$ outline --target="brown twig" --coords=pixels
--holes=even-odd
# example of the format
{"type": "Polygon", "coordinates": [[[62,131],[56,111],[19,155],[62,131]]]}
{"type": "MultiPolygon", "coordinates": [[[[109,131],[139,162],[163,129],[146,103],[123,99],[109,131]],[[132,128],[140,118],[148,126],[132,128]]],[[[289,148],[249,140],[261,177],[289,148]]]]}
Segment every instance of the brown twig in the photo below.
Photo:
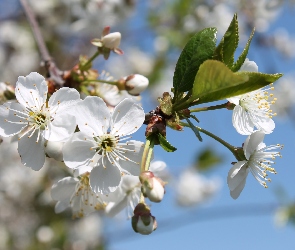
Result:
{"type": "Polygon", "coordinates": [[[30,24],[37,46],[43,62],[48,74],[55,82],[57,84],[61,87],[64,82],[62,78],[62,76],[63,72],[57,68],[51,57],[45,44],[45,43],[35,16],[32,10],[27,1],[28,0],[20,0],[21,3],[26,14],[28,20],[30,24]]]}

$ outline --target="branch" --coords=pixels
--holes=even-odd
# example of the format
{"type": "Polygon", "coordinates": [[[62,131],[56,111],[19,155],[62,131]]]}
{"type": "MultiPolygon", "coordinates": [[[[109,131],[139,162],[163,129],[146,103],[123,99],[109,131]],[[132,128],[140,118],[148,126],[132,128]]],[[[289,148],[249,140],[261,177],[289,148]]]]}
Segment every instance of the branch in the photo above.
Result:
{"type": "Polygon", "coordinates": [[[57,68],[51,57],[45,44],[45,43],[35,16],[27,1],[28,0],[20,0],[26,15],[31,27],[40,54],[46,70],[48,74],[57,84],[61,86],[62,85],[64,81],[61,76],[62,76],[63,72],[57,68]]]}

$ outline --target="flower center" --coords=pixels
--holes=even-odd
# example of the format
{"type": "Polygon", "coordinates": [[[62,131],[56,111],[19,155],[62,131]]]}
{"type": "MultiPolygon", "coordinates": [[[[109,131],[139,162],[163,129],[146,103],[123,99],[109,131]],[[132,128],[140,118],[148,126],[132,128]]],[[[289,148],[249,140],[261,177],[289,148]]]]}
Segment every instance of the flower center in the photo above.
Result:
{"type": "Polygon", "coordinates": [[[79,182],[77,182],[75,189],[75,191],[72,196],[70,200],[70,204],[73,206],[79,206],[77,207],[73,207],[73,217],[83,217],[85,214],[85,206],[89,206],[90,207],[94,209],[92,210],[101,210],[105,208],[106,207],[106,203],[102,200],[100,196],[93,192],[90,186],[89,179],[89,173],[87,172],[80,177],[79,182]],[[75,202],[75,198],[80,200],[79,202],[75,202]]]}
{"type": "Polygon", "coordinates": [[[248,162],[248,166],[250,170],[255,178],[260,184],[266,188],[268,187],[266,183],[266,181],[271,182],[271,180],[268,176],[267,172],[275,174],[277,173],[275,169],[271,167],[271,164],[274,164],[274,158],[278,156],[282,157],[281,156],[280,152],[276,151],[269,151],[274,149],[276,149],[275,150],[284,148],[283,147],[284,146],[279,144],[275,145],[272,145],[255,151],[250,157],[248,162]]]}
{"type": "Polygon", "coordinates": [[[41,130],[45,130],[46,127],[48,122],[50,119],[50,117],[47,117],[46,114],[45,114],[41,112],[36,112],[30,111],[29,114],[29,122],[34,126],[36,126],[36,128],[40,128],[41,130]]]}
{"type": "Polygon", "coordinates": [[[273,94],[269,94],[266,90],[273,90],[274,88],[275,87],[271,87],[268,89],[263,89],[251,92],[244,95],[243,96],[239,101],[239,105],[244,108],[245,111],[248,112],[261,116],[266,116],[270,118],[277,115],[270,109],[271,104],[273,104],[276,102],[277,98],[273,98],[273,97],[273,94]],[[270,100],[269,99],[271,98],[272,98],[274,99],[270,100]]]}
{"type": "Polygon", "coordinates": [[[94,138],[97,143],[97,147],[96,150],[99,154],[103,154],[104,155],[107,153],[111,153],[116,147],[118,143],[118,141],[117,137],[114,136],[109,134],[104,134],[104,135],[97,137],[94,138]]]}

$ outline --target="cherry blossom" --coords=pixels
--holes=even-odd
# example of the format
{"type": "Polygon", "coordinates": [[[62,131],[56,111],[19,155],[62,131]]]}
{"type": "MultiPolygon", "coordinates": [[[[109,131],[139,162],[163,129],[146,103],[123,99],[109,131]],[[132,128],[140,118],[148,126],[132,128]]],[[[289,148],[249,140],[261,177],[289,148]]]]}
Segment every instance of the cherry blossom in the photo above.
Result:
{"type": "Polygon", "coordinates": [[[230,190],[230,194],[233,199],[237,199],[239,196],[245,185],[248,174],[250,171],[254,177],[262,186],[267,187],[266,181],[270,181],[267,174],[267,171],[276,174],[275,169],[271,167],[271,164],[274,164],[274,160],[276,156],[281,156],[277,149],[281,149],[282,147],[280,144],[276,145],[266,146],[263,141],[265,134],[260,131],[256,131],[247,138],[243,146],[245,160],[239,161],[233,165],[228,174],[227,180],[228,186],[230,190]]]}
{"type": "Polygon", "coordinates": [[[106,204],[103,199],[102,195],[95,194],[92,190],[89,184],[89,175],[87,172],[78,178],[66,177],[54,184],[51,190],[51,195],[53,199],[58,201],[55,207],[55,212],[59,213],[65,210],[66,208],[71,207],[74,219],[75,218],[83,217],[97,210],[105,209],[106,204]]]}
{"type": "Polygon", "coordinates": [[[19,135],[18,151],[21,156],[23,164],[35,170],[40,170],[44,164],[45,160],[44,145],[45,141],[61,141],[65,140],[72,135],[76,127],[75,117],[70,114],[71,110],[80,100],[80,94],[74,89],[66,88],[62,88],[57,91],[47,100],[48,87],[44,77],[34,71],[25,77],[20,76],[16,84],[15,93],[17,102],[7,102],[0,107],[0,135],[7,137],[15,135],[19,135]]]}
{"type": "Polygon", "coordinates": [[[131,137],[129,135],[137,131],[144,122],[145,115],[143,110],[140,106],[129,99],[125,99],[117,105],[111,114],[102,98],[97,97],[86,97],[77,107],[75,113],[80,132],[75,133],[65,144],[63,149],[64,161],[69,168],[76,169],[81,173],[87,171],[91,171],[90,176],[90,185],[95,193],[107,194],[116,190],[120,183],[123,174],[134,175],[139,175],[140,171],[139,166],[143,149],[143,143],[135,140],[125,141],[131,137]]]}
{"type": "MultiPolygon", "coordinates": [[[[269,100],[273,95],[268,93],[267,90],[273,90],[273,87],[266,89],[261,89],[257,90],[241,95],[229,98],[228,99],[229,102],[237,105],[234,107],[232,119],[233,125],[236,129],[238,133],[245,135],[250,135],[254,131],[254,127],[262,131],[266,134],[272,133],[273,129],[275,128],[275,124],[272,118],[275,115],[270,108],[271,104],[275,103],[276,99],[277,98],[273,98],[270,102],[269,100]]],[[[240,70],[241,71],[258,72],[258,67],[254,61],[250,61],[246,59],[240,70]]]]}

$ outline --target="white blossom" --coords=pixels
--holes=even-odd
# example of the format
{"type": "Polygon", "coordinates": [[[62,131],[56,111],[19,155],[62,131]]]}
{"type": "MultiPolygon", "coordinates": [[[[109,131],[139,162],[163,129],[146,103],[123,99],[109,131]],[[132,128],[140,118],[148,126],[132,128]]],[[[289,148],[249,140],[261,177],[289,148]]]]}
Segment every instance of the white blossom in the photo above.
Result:
{"type": "Polygon", "coordinates": [[[263,141],[265,134],[260,131],[256,131],[247,138],[243,146],[243,150],[245,158],[245,160],[239,161],[231,168],[228,174],[227,180],[228,186],[230,190],[230,194],[233,199],[237,199],[239,196],[245,185],[248,174],[250,171],[254,177],[262,186],[267,187],[266,181],[272,181],[268,178],[267,171],[276,174],[275,168],[270,167],[274,162],[275,156],[281,156],[279,151],[270,151],[273,150],[282,149],[282,146],[278,144],[276,145],[266,146],[263,141]]]}
{"type": "Polygon", "coordinates": [[[79,177],[79,178],[67,177],[64,178],[53,185],[51,191],[51,195],[53,199],[58,201],[55,207],[55,212],[59,213],[65,210],[66,208],[71,207],[74,219],[75,218],[83,217],[97,210],[105,209],[104,208],[106,205],[101,194],[101,196],[93,192],[89,184],[89,175],[90,174],[86,173],[79,177]]]}
{"type": "MultiPolygon", "coordinates": [[[[233,125],[238,133],[245,135],[250,135],[254,131],[254,127],[262,131],[266,134],[272,133],[273,129],[275,128],[275,124],[273,120],[272,121],[272,116],[276,115],[270,108],[271,104],[275,103],[276,99],[277,98],[273,98],[270,102],[268,98],[274,96],[266,91],[269,90],[273,90],[273,87],[272,87],[268,89],[261,89],[257,90],[241,95],[229,98],[228,97],[228,101],[236,105],[234,108],[232,118],[233,125]]],[[[246,59],[240,70],[241,71],[257,72],[258,68],[255,62],[246,59]]]]}
{"type": "Polygon", "coordinates": [[[75,117],[71,115],[69,109],[73,107],[80,100],[79,93],[74,89],[66,88],[62,88],[57,91],[47,100],[48,86],[43,76],[35,72],[31,72],[27,77],[19,77],[16,84],[15,93],[17,102],[8,102],[0,106],[0,135],[7,137],[19,134],[18,151],[21,157],[23,164],[35,170],[39,170],[43,166],[45,161],[44,144],[45,140],[54,141],[61,141],[65,140],[72,135],[76,127],[75,117]]]}
{"type": "Polygon", "coordinates": [[[143,142],[132,140],[124,142],[131,137],[129,135],[137,131],[143,123],[145,116],[143,109],[138,105],[129,99],[125,99],[117,105],[112,113],[111,113],[102,99],[98,97],[94,97],[88,96],[77,106],[76,113],[76,118],[80,131],[74,134],[65,144],[63,149],[64,161],[69,168],[76,169],[87,169],[92,168],[90,175],[90,184],[94,192],[98,193],[107,194],[116,190],[121,180],[122,174],[139,175],[140,171],[139,166],[143,149],[143,142]]]}

